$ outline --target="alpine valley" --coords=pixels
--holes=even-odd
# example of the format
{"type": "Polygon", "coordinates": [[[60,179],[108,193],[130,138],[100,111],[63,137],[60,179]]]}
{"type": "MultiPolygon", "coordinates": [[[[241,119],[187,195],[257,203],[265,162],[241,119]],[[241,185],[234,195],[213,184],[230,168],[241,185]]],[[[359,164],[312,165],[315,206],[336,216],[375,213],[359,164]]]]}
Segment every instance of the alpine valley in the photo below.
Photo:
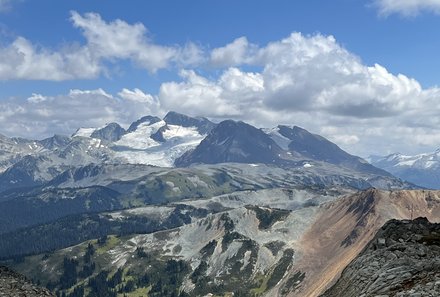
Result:
{"type": "Polygon", "coordinates": [[[362,158],[349,154],[327,139],[296,126],[280,126],[262,130],[243,122],[230,120],[214,123],[206,118],[195,118],[170,111],[164,118],[146,115],[125,128],[116,123],[96,128],[80,128],[71,136],[58,135],[42,140],[0,137],[0,259],[5,268],[0,269],[0,291],[11,290],[3,279],[18,278],[26,290],[36,285],[43,287],[41,296],[236,296],[409,296],[433,292],[440,286],[439,259],[440,242],[438,228],[434,223],[440,221],[440,192],[425,189],[433,186],[391,170],[402,157],[376,158],[372,165],[362,158]],[[32,285],[22,277],[9,268],[33,281],[32,285]],[[428,256],[433,261],[420,262],[428,256]]]}

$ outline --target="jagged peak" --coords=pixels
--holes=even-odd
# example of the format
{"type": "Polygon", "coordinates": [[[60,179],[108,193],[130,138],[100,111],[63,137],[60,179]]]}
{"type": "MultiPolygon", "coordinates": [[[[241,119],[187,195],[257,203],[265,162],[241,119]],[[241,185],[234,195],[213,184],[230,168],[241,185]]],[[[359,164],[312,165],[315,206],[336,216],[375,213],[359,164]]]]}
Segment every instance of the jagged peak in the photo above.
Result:
{"type": "Polygon", "coordinates": [[[144,123],[148,123],[148,125],[150,125],[161,121],[160,117],[148,115],[146,116],[144,116],[132,123],[127,130],[127,134],[136,130],[138,126],[144,123]]]}

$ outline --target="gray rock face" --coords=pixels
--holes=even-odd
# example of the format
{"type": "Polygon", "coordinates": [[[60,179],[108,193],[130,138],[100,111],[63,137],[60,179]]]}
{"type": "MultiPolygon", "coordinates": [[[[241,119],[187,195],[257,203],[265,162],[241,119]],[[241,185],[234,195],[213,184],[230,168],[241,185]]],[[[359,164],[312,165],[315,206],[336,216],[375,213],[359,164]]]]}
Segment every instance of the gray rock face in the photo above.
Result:
{"type": "Polygon", "coordinates": [[[111,123],[101,129],[94,131],[91,135],[92,138],[96,138],[112,142],[119,140],[125,133],[126,131],[119,124],[115,123],[111,123]]]}
{"type": "Polygon", "coordinates": [[[208,133],[217,125],[203,117],[199,117],[195,118],[184,115],[176,112],[171,111],[166,114],[163,120],[168,124],[173,125],[179,125],[183,127],[197,127],[198,131],[203,135],[208,133]]]}
{"type": "Polygon", "coordinates": [[[187,166],[198,163],[211,164],[231,162],[244,163],[254,163],[277,164],[288,163],[281,159],[282,150],[269,136],[259,129],[243,122],[236,122],[229,119],[218,124],[211,132],[195,149],[184,154],[174,162],[176,166],[187,166]]]}
{"type": "Polygon", "coordinates": [[[322,295],[323,297],[366,296],[439,296],[440,292],[440,224],[432,224],[425,218],[419,218],[412,221],[402,221],[392,220],[386,223],[371,242],[367,245],[363,252],[344,270],[340,278],[335,285],[322,295]]]}
{"type": "Polygon", "coordinates": [[[42,140],[38,142],[44,147],[44,148],[50,150],[61,149],[67,146],[71,139],[69,137],[62,135],[57,135],[57,134],[53,136],[42,140]]]}
{"type": "Polygon", "coordinates": [[[0,266],[0,297],[17,297],[21,296],[30,297],[35,297],[56,296],[46,289],[38,287],[30,282],[23,276],[19,274],[12,271],[6,267],[0,266]]]}
{"type": "Polygon", "coordinates": [[[161,119],[155,116],[145,116],[132,123],[128,129],[127,128],[127,133],[129,133],[135,131],[140,125],[144,123],[148,123],[150,125],[158,122],[162,120],[161,119]]]}

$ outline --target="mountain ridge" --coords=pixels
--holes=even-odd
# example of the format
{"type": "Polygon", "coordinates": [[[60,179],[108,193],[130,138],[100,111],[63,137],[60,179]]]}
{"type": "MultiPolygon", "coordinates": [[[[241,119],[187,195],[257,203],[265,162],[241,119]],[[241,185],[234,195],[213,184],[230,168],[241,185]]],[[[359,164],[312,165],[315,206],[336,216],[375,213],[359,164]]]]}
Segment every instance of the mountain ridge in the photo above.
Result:
{"type": "MultiPolygon", "coordinates": [[[[81,128],[71,138],[57,135],[41,141],[7,138],[2,138],[3,155],[0,159],[0,165],[3,164],[3,170],[16,171],[23,157],[34,159],[36,164],[32,172],[20,174],[20,179],[29,181],[29,185],[45,182],[73,166],[84,166],[92,163],[101,164],[142,164],[163,167],[185,167],[200,163],[211,164],[230,162],[273,164],[279,166],[297,166],[304,163],[304,168],[313,166],[314,162],[323,162],[346,168],[352,171],[374,175],[386,178],[393,178],[390,174],[367,163],[362,158],[351,155],[323,137],[296,126],[291,127],[282,125],[272,129],[260,129],[243,122],[228,120],[216,124],[205,118],[194,118],[174,112],[170,112],[162,119],[152,116],[145,116],[133,122],[127,130],[114,122],[100,128],[81,128]]],[[[16,180],[2,181],[7,176],[0,174],[0,183],[7,187],[15,187],[16,180]]]]}
{"type": "Polygon", "coordinates": [[[440,189],[440,150],[436,150],[435,152],[412,155],[406,155],[398,153],[394,153],[386,156],[370,156],[371,163],[375,166],[383,169],[400,178],[421,186],[427,188],[436,189],[440,189]]]}

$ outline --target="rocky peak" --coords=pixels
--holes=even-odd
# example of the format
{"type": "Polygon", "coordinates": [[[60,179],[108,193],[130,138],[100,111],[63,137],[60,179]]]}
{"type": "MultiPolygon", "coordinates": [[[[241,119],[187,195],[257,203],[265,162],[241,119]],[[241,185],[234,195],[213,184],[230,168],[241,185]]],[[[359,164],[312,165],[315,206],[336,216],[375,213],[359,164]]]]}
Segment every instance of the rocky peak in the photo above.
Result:
{"type": "Polygon", "coordinates": [[[425,218],[420,217],[414,220],[391,220],[386,223],[360,254],[343,272],[340,279],[322,297],[328,297],[337,296],[341,297],[352,296],[438,296],[440,289],[440,224],[431,223],[425,218]]]}
{"type": "Polygon", "coordinates": [[[200,134],[206,134],[210,132],[215,126],[215,124],[210,121],[206,118],[202,117],[189,117],[189,116],[172,111],[171,111],[167,113],[163,120],[168,124],[171,125],[178,125],[184,127],[197,127],[198,130],[200,134]]]}
{"type": "Polygon", "coordinates": [[[95,138],[112,142],[119,140],[125,133],[126,131],[119,124],[115,123],[111,123],[100,129],[94,131],[91,135],[92,138],[95,138]]]}
{"type": "Polygon", "coordinates": [[[135,131],[141,124],[146,123],[149,125],[156,123],[161,121],[162,120],[158,117],[154,116],[147,115],[149,116],[145,116],[134,122],[133,122],[127,130],[127,134],[128,133],[135,131]]]}
{"type": "Polygon", "coordinates": [[[62,135],[55,134],[54,136],[44,139],[38,142],[46,149],[51,150],[62,148],[66,146],[70,141],[71,140],[70,137],[62,135]]]}
{"type": "Polygon", "coordinates": [[[263,163],[270,164],[283,162],[280,156],[283,152],[281,148],[266,134],[263,131],[241,121],[237,122],[229,119],[218,124],[198,146],[192,151],[186,153],[175,162],[176,166],[186,166],[191,164],[200,163],[210,164],[230,162],[245,163],[263,163]]]}

